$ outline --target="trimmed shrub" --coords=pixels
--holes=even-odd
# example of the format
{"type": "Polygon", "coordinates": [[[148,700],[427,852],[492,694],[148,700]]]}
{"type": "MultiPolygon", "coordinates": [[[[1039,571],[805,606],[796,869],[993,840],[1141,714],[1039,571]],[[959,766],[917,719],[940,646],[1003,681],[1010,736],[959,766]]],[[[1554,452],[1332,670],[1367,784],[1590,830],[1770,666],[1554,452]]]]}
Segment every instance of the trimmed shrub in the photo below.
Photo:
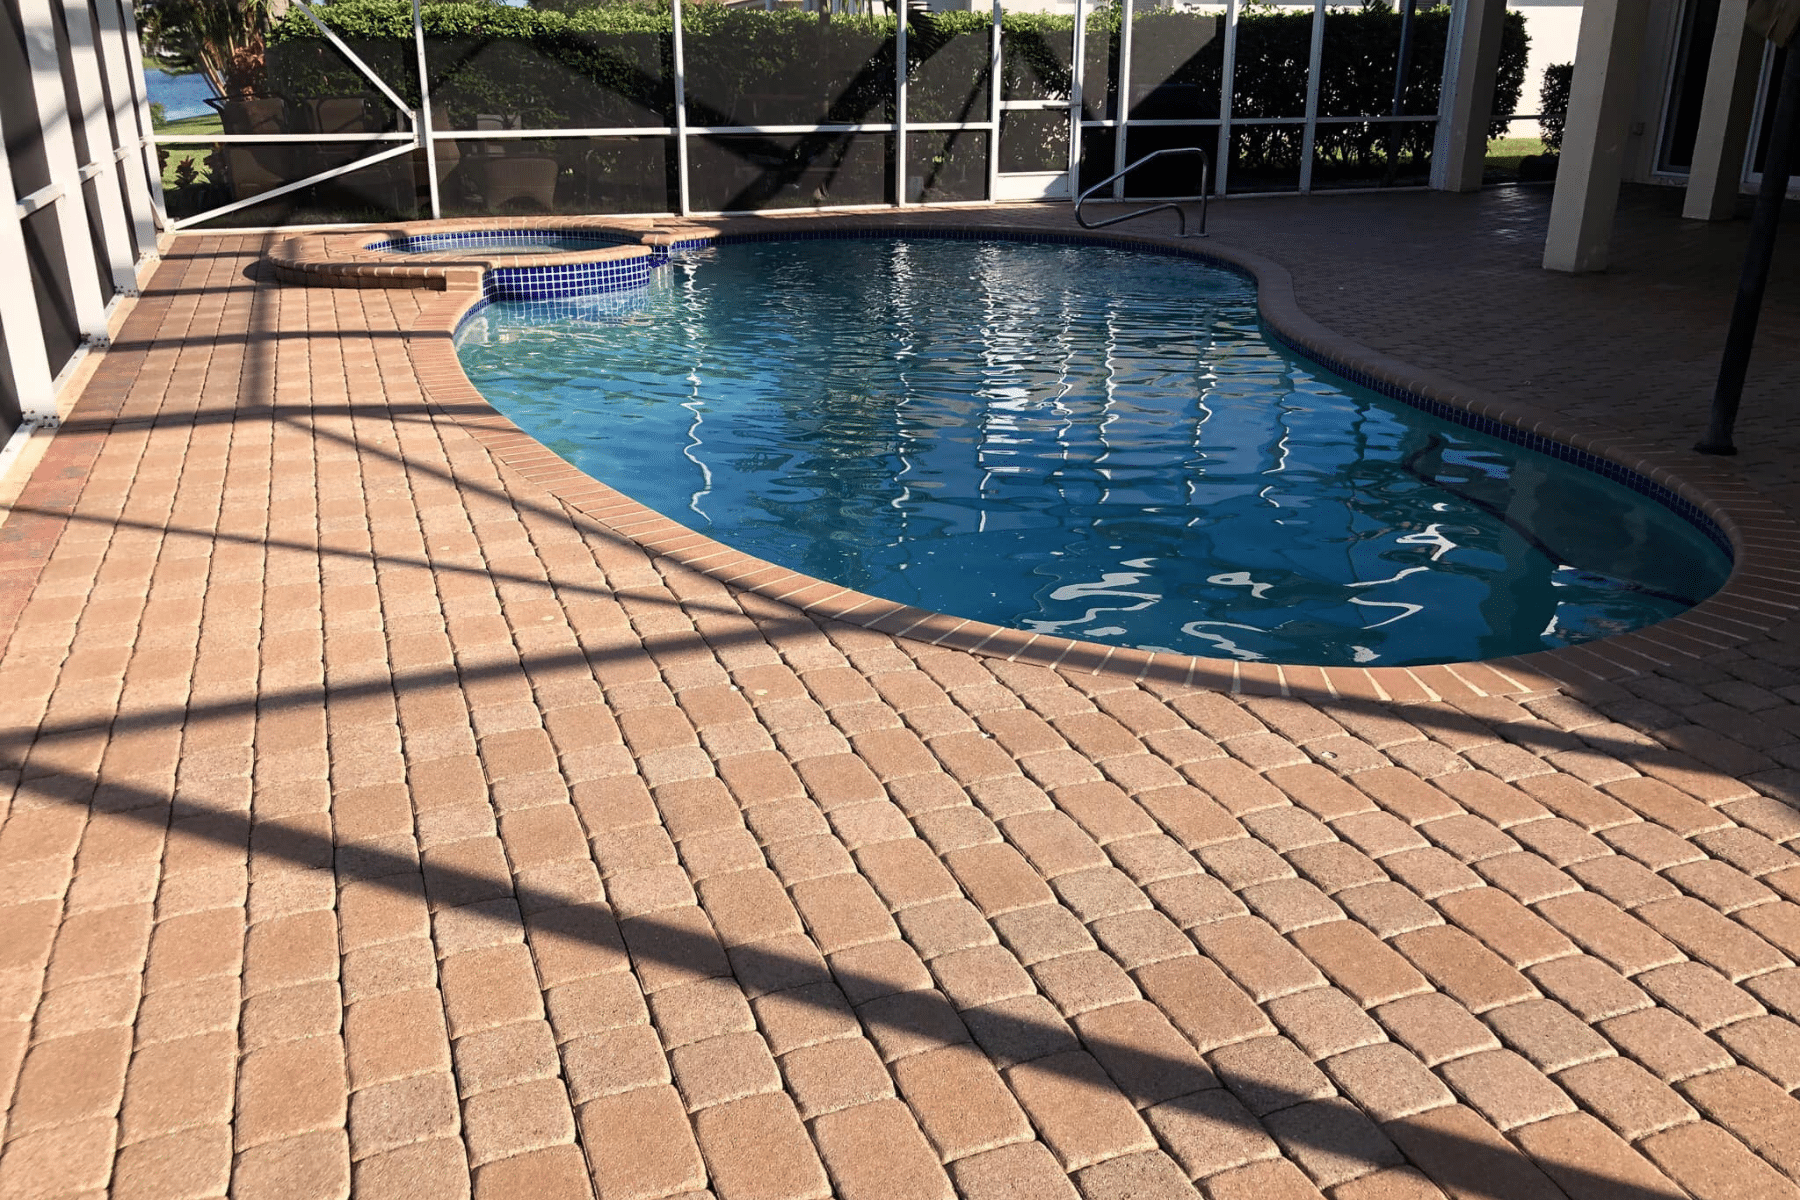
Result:
{"type": "MultiPolygon", "coordinates": [[[[478,114],[495,114],[522,128],[640,127],[674,125],[672,22],[667,6],[636,0],[591,7],[527,9],[452,0],[422,8],[433,104],[452,128],[471,129],[478,114]]],[[[848,123],[892,121],[895,19],[727,8],[693,3],[684,12],[689,120],[700,125],[848,123]]],[[[1140,119],[1218,116],[1223,30],[1213,16],[1157,10],[1136,19],[1131,115],[1140,119]]],[[[909,29],[909,120],[916,122],[983,121],[989,112],[988,13],[915,14],[909,29]]],[[[1391,112],[1400,16],[1377,1],[1361,9],[1327,12],[1319,112],[1328,116],[1377,116],[1391,112]]],[[[1247,11],[1240,17],[1232,108],[1237,119],[1302,116],[1312,20],[1310,12],[1247,11]]],[[[372,89],[296,7],[274,27],[268,40],[266,91],[291,98],[364,94],[372,89]]],[[[1006,99],[1066,98],[1072,85],[1073,17],[1009,12],[1002,21],[1006,99]]],[[[315,11],[404,98],[418,99],[410,6],[405,0],[335,0],[315,11]]],[[[1421,160],[1433,138],[1429,123],[1391,128],[1362,123],[1319,126],[1318,160],[1364,171],[1398,156],[1421,160]]],[[[1436,112],[1449,8],[1417,12],[1402,112],[1429,116],[1436,112]]],[[[1119,9],[1111,7],[1090,15],[1083,83],[1087,117],[1116,116],[1119,9]]],[[[1293,125],[1244,128],[1237,154],[1242,165],[1252,170],[1289,171],[1298,164],[1303,132],[1293,125]]],[[[1521,90],[1528,44],[1522,14],[1508,13],[1502,49],[1494,131],[1503,131],[1521,90]]]]}
{"type": "Polygon", "coordinates": [[[1573,63],[1552,64],[1546,67],[1540,93],[1540,128],[1543,141],[1550,152],[1559,154],[1562,143],[1569,99],[1573,68],[1573,63]]]}

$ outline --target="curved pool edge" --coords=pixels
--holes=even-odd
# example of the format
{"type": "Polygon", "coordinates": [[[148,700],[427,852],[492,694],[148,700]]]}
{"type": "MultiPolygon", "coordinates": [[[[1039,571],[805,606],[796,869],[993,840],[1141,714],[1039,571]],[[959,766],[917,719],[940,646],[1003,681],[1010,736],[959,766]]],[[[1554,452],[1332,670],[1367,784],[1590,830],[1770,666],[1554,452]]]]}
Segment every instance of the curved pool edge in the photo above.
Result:
{"type": "Polygon", "coordinates": [[[762,560],[679,524],[570,465],[495,409],[464,374],[452,340],[466,314],[485,301],[479,275],[454,279],[455,265],[420,264],[407,279],[359,286],[425,287],[446,293],[423,305],[411,332],[415,366],[428,403],[476,437],[498,460],[613,534],[729,586],[829,619],[943,647],[1066,671],[1124,673],[1135,681],[1248,693],[1318,695],[1378,701],[1424,702],[1533,694],[1612,681],[1717,657],[1771,631],[1800,610],[1791,596],[1800,586],[1800,570],[1786,566],[1800,551],[1800,524],[1727,468],[1625,437],[1566,429],[1557,416],[1532,406],[1510,402],[1371,349],[1320,324],[1300,307],[1289,270],[1269,258],[1223,244],[1132,234],[1095,235],[996,223],[932,224],[860,214],[709,222],[662,222],[696,238],[746,232],[782,238],[824,228],[839,236],[908,234],[1077,240],[1189,255],[1239,272],[1256,282],[1261,318],[1282,341],[1326,368],[1397,393],[1402,402],[1427,401],[1592,455],[1672,492],[1713,522],[1729,541],[1735,561],[1726,585],[1691,610],[1645,628],[1588,643],[1492,660],[1411,667],[1327,667],[1245,662],[1125,648],[1017,630],[925,610],[848,589],[762,560]]]}

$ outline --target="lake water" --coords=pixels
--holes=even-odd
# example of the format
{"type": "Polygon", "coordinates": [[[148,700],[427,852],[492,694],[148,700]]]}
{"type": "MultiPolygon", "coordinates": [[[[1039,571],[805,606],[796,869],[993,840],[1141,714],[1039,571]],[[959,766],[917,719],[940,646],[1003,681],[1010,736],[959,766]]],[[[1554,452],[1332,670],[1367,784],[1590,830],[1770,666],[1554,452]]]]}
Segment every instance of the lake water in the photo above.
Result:
{"type": "Polygon", "coordinates": [[[210,114],[213,110],[205,102],[214,93],[202,74],[172,75],[160,69],[145,67],[144,72],[149,102],[164,104],[166,118],[171,121],[210,114]]]}

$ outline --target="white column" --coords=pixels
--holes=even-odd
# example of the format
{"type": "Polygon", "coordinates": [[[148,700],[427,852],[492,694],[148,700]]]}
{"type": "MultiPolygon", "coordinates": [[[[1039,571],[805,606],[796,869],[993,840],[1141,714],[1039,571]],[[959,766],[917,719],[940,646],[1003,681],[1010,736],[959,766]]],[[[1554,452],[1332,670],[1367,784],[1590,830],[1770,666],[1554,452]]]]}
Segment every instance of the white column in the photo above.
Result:
{"type": "Polygon", "coordinates": [[[1746,27],[1747,0],[1722,0],[1708,66],[1703,103],[1682,215],[1695,220],[1727,220],[1735,214],[1765,45],[1764,39],[1746,27]]]}
{"type": "MultiPolygon", "coordinates": [[[[442,213],[430,95],[429,68],[419,0],[412,0],[412,24],[419,84],[419,108],[413,116],[415,130],[424,154],[431,219],[441,219],[442,213]]],[[[318,17],[307,8],[308,13],[318,24],[318,17]]]]}
{"type": "Polygon", "coordinates": [[[998,199],[1000,152],[1000,129],[1002,117],[1002,26],[1003,14],[1001,0],[993,0],[991,11],[990,52],[990,91],[989,120],[992,131],[989,142],[987,181],[987,200],[992,203],[998,199]]]}
{"type": "Polygon", "coordinates": [[[136,126],[143,139],[142,156],[156,223],[159,228],[166,228],[168,221],[163,191],[160,160],[154,141],[154,128],[142,66],[143,50],[131,0],[122,0],[118,5],[127,63],[126,75],[130,85],[131,104],[136,118],[136,126]]]}
{"type": "Polygon", "coordinates": [[[1312,177],[1321,84],[1323,43],[1325,30],[1326,6],[1325,0],[1315,0],[1310,43],[1302,141],[1298,190],[1302,193],[1310,193],[1312,189],[1312,177]]]}
{"type": "Polygon", "coordinates": [[[1483,174],[1488,126],[1492,115],[1505,13],[1505,0],[1455,0],[1448,31],[1430,186],[1439,190],[1466,192],[1480,189],[1483,174]]]}
{"type": "Polygon", "coordinates": [[[1224,42],[1222,68],[1217,158],[1214,167],[1212,188],[1215,195],[1223,196],[1227,194],[1232,132],[1232,106],[1235,70],[1235,54],[1239,22],[1238,0],[1226,0],[1227,7],[1224,22],[1224,42]]]}
{"type": "Polygon", "coordinates": [[[896,185],[894,203],[898,208],[909,204],[908,183],[907,127],[908,117],[908,6],[905,0],[895,0],[894,8],[898,17],[895,38],[896,68],[894,99],[894,170],[896,185]]]}
{"type": "MultiPolygon", "coordinates": [[[[1128,165],[1132,69],[1135,0],[1120,0],[1121,12],[1120,52],[1118,70],[1118,124],[1115,129],[1115,151],[1113,169],[1114,174],[1123,172],[1128,165]]],[[[1114,181],[1112,192],[1113,199],[1123,199],[1125,182],[1122,177],[1114,181]]]]}
{"type": "Polygon", "coordinates": [[[1647,21],[1648,0],[1587,0],[1582,16],[1561,153],[1543,261],[1545,269],[1575,273],[1605,270],[1637,86],[1647,21]]]}
{"type": "Polygon", "coordinates": [[[675,117],[678,182],[677,211],[683,218],[691,214],[690,168],[689,164],[686,101],[685,56],[682,0],[671,0],[672,28],[672,58],[675,117]]]}
{"type": "Polygon", "coordinates": [[[30,268],[20,220],[16,217],[17,199],[4,139],[0,137],[0,278],[9,282],[0,288],[0,336],[4,341],[14,387],[24,421],[54,420],[56,412],[53,377],[42,334],[42,318],[30,280],[30,268]]]}
{"type": "Polygon", "coordinates": [[[136,56],[136,40],[128,37],[121,24],[118,0],[96,0],[97,40],[111,97],[113,118],[119,142],[119,166],[122,171],[141,258],[156,254],[156,208],[144,153],[145,133],[139,124],[133,73],[141,77],[141,59],[136,56]]]}
{"type": "MultiPolygon", "coordinates": [[[[93,183],[92,199],[115,292],[136,294],[137,282],[131,239],[118,173],[120,160],[106,109],[106,98],[101,76],[99,49],[85,0],[60,0],[78,106],[69,116],[82,133],[89,160],[81,166],[82,181],[93,183]]],[[[85,186],[79,191],[85,203],[89,200],[85,186]]]]}
{"type": "Polygon", "coordinates": [[[54,30],[51,0],[21,0],[19,8],[37,113],[51,178],[62,185],[64,193],[53,202],[79,328],[83,335],[102,345],[106,339],[105,299],[100,292],[97,262],[87,222],[76,154],[54,30]]]}

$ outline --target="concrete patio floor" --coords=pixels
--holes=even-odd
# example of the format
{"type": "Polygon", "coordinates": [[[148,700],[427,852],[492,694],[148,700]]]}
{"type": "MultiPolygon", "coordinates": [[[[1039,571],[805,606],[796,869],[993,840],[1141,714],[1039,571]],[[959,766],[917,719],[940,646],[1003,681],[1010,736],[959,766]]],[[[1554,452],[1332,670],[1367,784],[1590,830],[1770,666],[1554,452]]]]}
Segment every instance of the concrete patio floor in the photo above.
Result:
{"type": "MultiPolygon", "coordinates": [[[[1443,673],[1435,700],[1221,692],[1107,672],[1049,671],[824,621],[649,553],[510,467],[428,394],[411,331],[431,292],[279,287],[257,261],[271,238],[227,234],[180,237],[0,529],[0,702],[5,731],[0,839],[0,1197],[665,1197],[1286,1200],[1800,1198],[1800,624],[1790,622],[1714,656],[1621,679],[1499,696],[1443,673]]],[[[1676,222],[1665,194],[1627,191],[1614,273],[1572,280],[1536,270],[1548,191],[1504,188],[1475,196],[1412,194],[1234,202],[1214,207],[1215,238],[1286,264],[1306,312],[1343,334],[1422,368],[1680,453],[1701,422],[1744,229],[1676,222]]],[[[1743,475],[1792,514],[1800,510],[1800,258],[1788,238],[1745,405],[1743,475]]],[[[956,221],[1069,226],[1059,207],[956,212],[956,221]]]]}

